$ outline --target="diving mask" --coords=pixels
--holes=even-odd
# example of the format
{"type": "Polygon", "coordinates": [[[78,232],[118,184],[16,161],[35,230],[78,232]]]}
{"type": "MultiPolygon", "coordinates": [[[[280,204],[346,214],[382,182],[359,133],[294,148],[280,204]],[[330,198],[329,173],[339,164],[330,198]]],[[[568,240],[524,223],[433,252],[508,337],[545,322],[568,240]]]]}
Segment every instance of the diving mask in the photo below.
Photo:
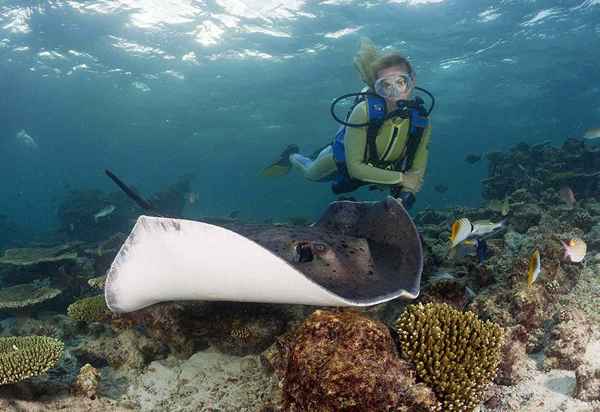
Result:
{"type": "Polygon", "coordinates": [[[406,95],[413,87],[413,81],[409,74],[395,74],[388,76],[379,78],[374,85],[374,89],[377,94],[385,98],[400,98],[406,95]]]}

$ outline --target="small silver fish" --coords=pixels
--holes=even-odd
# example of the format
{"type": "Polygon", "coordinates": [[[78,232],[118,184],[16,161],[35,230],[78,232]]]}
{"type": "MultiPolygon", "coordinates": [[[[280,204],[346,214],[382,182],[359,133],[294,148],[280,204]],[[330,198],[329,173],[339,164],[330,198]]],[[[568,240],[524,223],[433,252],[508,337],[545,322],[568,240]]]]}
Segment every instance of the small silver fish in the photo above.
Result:
{"type": "Polygon", "coordinates": [[[97,222],[101,218],[108,216],[113,213],[116,209],[116,207],[112,204],[105,207],[96,213],[94,215],[94,221],[97,222]]]}
{"type": "Polygon", "coordinates": [[[33,150],[37,150],[39,147],[36,141],[23,129],[16,134],[16,138],[19,143],[26,147],[33,150]]]}
{"type": "Polygon", "coordinates": [[[469,237],[479,237],[487,235],[498,231],[503,228],[506,224],[505,219],[497,223],[492,222],[488,220],[479,220],[481,221],[476,221],[472,223],[473,229],[469,237]]]}
{"type": "Polygon", "coordinates": [[[591,128],[593,129],[588,129],[584,134],[583,138],[587,140],[591,140],[600,138],[600,128],[591,128]]]}

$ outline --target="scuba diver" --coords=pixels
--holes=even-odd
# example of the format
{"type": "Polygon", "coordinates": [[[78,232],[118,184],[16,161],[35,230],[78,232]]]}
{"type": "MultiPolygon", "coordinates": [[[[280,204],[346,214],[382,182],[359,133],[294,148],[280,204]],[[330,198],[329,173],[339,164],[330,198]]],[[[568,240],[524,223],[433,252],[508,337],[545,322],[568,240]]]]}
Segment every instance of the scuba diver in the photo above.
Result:
{"type": "Polygon", "coordinates": [[[416,194],[421,188],[427,164],[431,127],[428,117],[435,103],[433,96],[427,91],[416,86],[416,75],[409,61],[398,53],[379,54],[372,42],[364,38],[354,63],[363,81],[368,87],[359,93],[351,93],[338,98],[331,104],[331,113],[336,121],[341,124],[333,142],[321,149],[311,157],[300,155],[298,146],[294,144],[287,146],[278,159],[263,171],[264,176],[279,176],[287,174],[292,167],[301,171],[306,179],[319,182],[332,181],[332,191],[336,194],[351,192],[367,184],[373,189],[389,188],[392,196],[401,200],[408,210],[414,203],[416,194]],[[335,105],[340,101],[354,96],[354,103],[344,121],[335,114],[335,105]],[[429,109],[425,108],[423,100],[419,96],[413,97],[415,90],[422,91],[430,97],[432,103],[429,109]]]}

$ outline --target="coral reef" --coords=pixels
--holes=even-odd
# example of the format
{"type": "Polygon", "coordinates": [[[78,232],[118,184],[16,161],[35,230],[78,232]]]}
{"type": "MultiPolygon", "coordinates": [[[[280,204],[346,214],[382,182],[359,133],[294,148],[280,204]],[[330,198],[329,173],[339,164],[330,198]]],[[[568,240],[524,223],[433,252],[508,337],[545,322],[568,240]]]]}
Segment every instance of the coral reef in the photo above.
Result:
{"type": "Polygon", "coordinates": [[[118,333],[116,336],[101,336],[91,340],[84,341],[72,351],[81,362],[89,363],[96,367],[106,366],[107,364],[114,368],[135,369],[141,369],[154,359],[159,359],[166,356],[166,348],[159,343],[145,336],[135,329],[128,329],[118,333]]]}
{"type": "Polygon", "coordinates": [[[51,288],[33,283],[13,286],[0,289],[0,311],[12,313],[23,311],[28,311],[34,309],[38,309],[45,304],[51,301],[62,293],[60,289],[51,288]]]}
{"type": "Polygon", "coordinates": [[[497,374],[494,380],[497,383],[503,385],[515,385],[521,382],[525,378],[527,371],[527,366],[528,358],[526,352],[526,345],[528,341],[528,334],[526,328],[521,325],[509,329],[505,333],[505,342],[502,349],[501,359],[497,374]]]}
{"type": "Polygon", "coordinates": [[[93,400],[97,397],[98,386],[100,382],[101,376],[99,371],[87,362],[81,369],[71,388],[71,392],[75,395],[83,396],[93,400]]]}
{"type": "Polygon", "coordinates": [[[106,279],[106,275],[102,275],[104,276],[100,276],[92,278],[88,280],[88,284],[91,288],[96,289],[103,290],[104,288],[105,283],[106,279]]]}
{"type": "Polygon", "coordinates": [[[40,336],[30,336],[26,337],[0,337],[0,385],[19,382],[23,380],[43,373],[56,366],[63,354],[64,348],[64,344],[60,341],[53,338],[40,336]]]}
{"type": "Polygon", "coordinates": [[[105,193],[98,190],[71,190],[67,194],[58,208],[58,217],[60,225],[59,231],[67,238],[88,241],[94,241],[107,238],[114,233],[121,231],[126,232],[132,225],[131,220],[136,218],[136,211],[131,202],[124,193],[120,192],[105,193]],[[115,206],[114,212],[101,219],[95,219],[94,215],[107,206],[115,206]]]}
{"type": "Polygon", "coordinates": [[[75,249],[79,246],[76,242],[71,244],[64,244],[51,247],[22,248],[6,250],[0,260],[0,277],[5,285],[10,285],[28,282],[46,277],[50,274],[56,274],[67,271],[73,271],[78,265],[78,257],[75,249]]]}
{"type": "Polygon", "coordinates": [[[282,380],[284,410],[293,411],[316,410],[360,411],[371,410],[427,410],[435,405],[435,397],[430,389],[424,385],[415,383],[412,370],[408,363],[398,358],[392,338],[386,326],[355,311],[335,311],[317,310],[293,333],[284,341],[279,339],[274,350],[268,350],[263,359],[282,380]]]}
{"type": "Polygon", "coordinates": [[[575,372],[576,376],[576,387],[574,393],[575,398],[586,401],[600,401],[600,369],[594,369],[588,365],[579,365],[575,372]]]}
{"type": "Polygon", "coordinates": [[[546,347],[544,365],[546,369],[558,368],[574,370],[583,364],[586,347],[590,339],[592,332],[591,325],[581,310],[576,309],[566,310],[560,311],[557,315],[557,324],[551,332],[551,338],[552,342],[546,347]]]}
{"type": "Polygon", "coordinates": [[[417,376],[434,390],[440,402],[439,410],[447,411],[456,410],[473,410],[480,402],[485,388],[495,376],[499,364],[503,341],[503,333],[501,328],[490,321],[482,322],[471,312],[461,312],[446,304],[429,304],[410,305],[396,323],[400,341],[401,355],[415,365],[417,376]]]}
{"type": "Polygon", "coordinates": [[[509,153],[488,153],[486,157],[489,161],[488,178],[483,181],[483,196],[487,199],[503,199],[507,195],[519,189],[525,189],[537,196],[541,196],[544,190],[551,188],[556,189],[562,185],[569,185],[575,193],[576,198],[587,198],[600,195],[600,189],[598,176],[600,161],[600,151],[585,145],[582,140],[572,139],[567,139],[560,149],[546,144],[532,145],[521,143],[510,149],[509,153]]]}
{"type": "Polygon", "coordinates": [[[91,322],[97,322],[109,319],[111,317],[111,313],[106,304],[104,295],[98,295],[96,296],[84,298],[75,302],[68,306],[67,313],[72,319],[80,321],[91,322]]]}

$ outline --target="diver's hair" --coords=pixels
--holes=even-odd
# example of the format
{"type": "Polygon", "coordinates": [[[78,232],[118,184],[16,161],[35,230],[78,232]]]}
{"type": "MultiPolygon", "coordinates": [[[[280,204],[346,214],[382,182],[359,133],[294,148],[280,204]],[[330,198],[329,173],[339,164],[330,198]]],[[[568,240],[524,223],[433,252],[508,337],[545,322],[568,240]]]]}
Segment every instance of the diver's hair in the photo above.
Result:
{"type": "Polygon", "coordinates": [[[359,72],[362,80],[366,84],[372,89],[377,78],[377,73],[386,68],[399,66],[405,68],[414,80],[415,74],[411,64],[406,58],[399,53],[395,52],[380,55],[374,43],[369,38],[362,38],[358,52],[354,59],[354,65],[359,72]]]}

